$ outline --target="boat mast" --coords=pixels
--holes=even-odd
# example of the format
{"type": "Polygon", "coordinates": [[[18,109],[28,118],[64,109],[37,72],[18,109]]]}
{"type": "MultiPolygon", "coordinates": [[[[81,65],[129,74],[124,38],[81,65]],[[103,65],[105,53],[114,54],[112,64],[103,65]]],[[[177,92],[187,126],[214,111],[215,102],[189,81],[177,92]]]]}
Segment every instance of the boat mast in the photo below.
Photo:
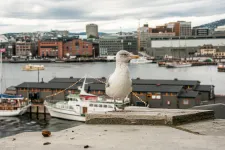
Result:
{"type": "Polygon", "coordinates": [[[1,84],[0,89],[1,87],[0,93],[1,91],[0,95],[1,93],[1,98],[0,99],[2,99],[2,80],[3,76],[2,65],[2,50],[0,51],[1,61],[0,67],[1,69],[1,84]]]}
{"type": "Polygon", "coordinates": [[[87,75],[85,75],[83,84],[81,90],[81,92],[84,92],[85,90],[86,79],[87,75]]]}

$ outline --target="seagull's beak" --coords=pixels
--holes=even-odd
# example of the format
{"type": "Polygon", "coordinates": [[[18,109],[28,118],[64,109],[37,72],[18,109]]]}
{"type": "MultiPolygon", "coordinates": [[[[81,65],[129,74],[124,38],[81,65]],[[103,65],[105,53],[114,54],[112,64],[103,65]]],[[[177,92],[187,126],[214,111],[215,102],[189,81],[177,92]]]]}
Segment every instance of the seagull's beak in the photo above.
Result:
{"type": "Polygon", "coordinates": [[[129,57],[132,59],[138,59],[139,57],[139,55],[133,55],[133,54],[129,57]]]}

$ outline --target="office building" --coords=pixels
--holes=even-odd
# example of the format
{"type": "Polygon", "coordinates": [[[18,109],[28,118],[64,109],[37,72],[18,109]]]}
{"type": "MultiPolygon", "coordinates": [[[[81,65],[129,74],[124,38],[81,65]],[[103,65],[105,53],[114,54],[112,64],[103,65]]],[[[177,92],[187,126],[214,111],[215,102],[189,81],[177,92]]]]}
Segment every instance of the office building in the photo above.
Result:
{"type": "Polygon", "coordinates": [[[98,33],[98,25],[94,24],[87,24],[86,26],[86,30],[87,38],[98,37],[99,36],[98,33]]]}

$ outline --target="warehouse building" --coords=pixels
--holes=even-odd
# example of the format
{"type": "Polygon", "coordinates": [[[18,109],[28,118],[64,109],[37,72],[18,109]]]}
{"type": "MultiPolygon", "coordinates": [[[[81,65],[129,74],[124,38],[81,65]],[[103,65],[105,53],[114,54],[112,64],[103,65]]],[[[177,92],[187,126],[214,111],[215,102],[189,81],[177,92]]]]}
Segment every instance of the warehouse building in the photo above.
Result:
{"type": "MultiPolygon", "coordinates": [[[[131,101],[131,105],[135,105],[142,106],[147,104],[153,108],[188,108],[200,105],[201,101],[214,99],[214,85],[200,85],[200,81],[178,80],[179,79],[171,80],[155,80],[141,79],[137,79],[133,79],[133,92],[129,96],[131,101]],[[137,95],[142,101],[136,97],[137,95]]],[[[17,86],[16,87],[16,93],[25,97],[32,99],[40,99],[44,100],[47,96],[51,96],[47,99],[56,100],[64,100],[66,96],[70,93],[79,93],[78,87],[82,86],[83,80],[79,81],[79,78],[69,77],[71,78],[54,78],[47,83],[43,82],[38,83],[34,82],[25,82],[17,86]],[[75,82],[79,82],[67,90],[63,90],[74,84],[75,82]]],[[[89,93],[97,95],[105,95],[105,85],[96,80],[105,82],[105,78],[101,78],[97,79],[97,80],[89,78],[86,82],[91,84],[86,85],[85,90],[89,93]]]]}

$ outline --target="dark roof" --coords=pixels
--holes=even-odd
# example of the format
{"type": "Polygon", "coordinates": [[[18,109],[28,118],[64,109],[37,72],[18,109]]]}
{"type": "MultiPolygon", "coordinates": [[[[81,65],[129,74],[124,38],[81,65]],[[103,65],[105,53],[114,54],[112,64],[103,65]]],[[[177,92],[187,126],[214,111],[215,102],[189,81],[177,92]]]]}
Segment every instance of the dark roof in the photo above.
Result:
{"type": "MultiPolygon", "coordinates": [[[[65,89],[72,85],[71,83],[45,83],[29,82],[25,82],[21,84],[15,87],[18,88],[36,88],[43,89],[47,88],[52,89],[65,89]]],[[[77,85],[74,85],[74,86],[69,89],[77,89],[77,86],[80,86],[81,84],[77,85]]]]}
{"type": "MultiPolygon", "coordinates": [[[[74,83],[78,81],[79,80],[81,79],[79,78],[75,78],[71,77],[69,78],[54,78],[48,82],[51,83],[74,83]]],[[[88,83],[92,82],[90,83],[96,83],[100,84],[102,83],[92,78],[87,78],[86,81],[88,83]]],[[[107,79],[101,78],[96,78],[99,80],[105,82],[106,80],[107,79]]],[[[83,78],[80,82],[81,83],[83,83],[83,79],[84,80],[83,78]]]]}
{"type": "Polygon", "coordinates": [[[145,79],[133,79],[133,84],[138,84],[153,85],[159,84],[164,85],[176,85],[181,86],[185,85],[194,86],[198,85],[200,82],[196,80],[161,80],[145,79]]]}
{"type": "Polygon", "coordinates": [[[198,96],[199,92],[197,91],[182,91],[178,96],[178,98],[196,98],[198,96]]]}
{"type": "MultiPolygon", "coordinates": [[[[132,79],[133,86],[134,85],[155,85],[159,84],[164,85],[174,85],[181,86],[186,85],[195,86],[199,84],[200,82],[196,80],[162,80],[146,79],[132,79]]],[[[49,83],[56,82],[61,82],[70,83],[74,83],[80,79],[81,78],[76,78],[70,77],[72,78],[54,78],[48,82],[51,82],[49,83]]],[[[99,83],[101,82],[94,80],[96,79],[91,78],[87,78],[87,82],[99,83]]],[[[105,77],[101,77],[103,78],[97,78],[98,80],[106,82],[104,81],[106,81],[105,77]]],[[[80,81],[83,82],[83,79],[80,81]]]]}
{"type": "MultiPolygon", "coordinates": [[[[15,87],[18,88],[38,88],[43,89],[47,88],[52,89],[65,89],[72,85],[72,83],[41,83],[29,82],[25,82],[21,84],[15,87]]],[[[90,86],[90,90],[105,90],[105,84],[89,84],[85,86],[86,91],[88,88],[88,86],[90,86]]],[[[78,86],[82,86],[82,84],[77,84],[73,86],[69,89],[77,90],[78,88],[78,86]]]]}
{"type": "MultiPolygon", "coordinates": [[[[183,86],[169,86],[163,85],[159,86],[155,85],[133,85],[133,91],[138,92],[169,92],[178,93],[181,91],[182,87],[183,86]]],[[[42,89],[46,88],[53,89],[65,89],[72,85],[71,83],[41,83],[29,82],[25,82],[21,84],[15,87],[18,88],[38,88],[42,89]]],[[[86,91],[88,88],[88,86],[90,86],[90,90],[99,90],[104,91],[105,89],[105,84],[89,84],[85,86],[86,91]]],[[[71,89],[77,90],[78,88],[76,87],[81,86],[83,85],[81,84],[77,84],[70,88],[71,89]]]]}
{"type": "Polygon", "coordinates": [[[133,91],[138,92],[166,92],[179,93],[181,91],[182,87],[183,86],[176,86],[160,85],[161,86],[153,85],[133,85],[133,91]]]}
{"type": "Polygon", "coordinates": [[[7,90],[16,90],[15,86],[11,86],[6,89],[7,90]]]}
{"type": "Polygon", "coordinates": [[[196,91],[209,92],[210,92],[211,88],[211,86],[215,87],[212,85],[198,85],[195,90],[196,91]]]}

